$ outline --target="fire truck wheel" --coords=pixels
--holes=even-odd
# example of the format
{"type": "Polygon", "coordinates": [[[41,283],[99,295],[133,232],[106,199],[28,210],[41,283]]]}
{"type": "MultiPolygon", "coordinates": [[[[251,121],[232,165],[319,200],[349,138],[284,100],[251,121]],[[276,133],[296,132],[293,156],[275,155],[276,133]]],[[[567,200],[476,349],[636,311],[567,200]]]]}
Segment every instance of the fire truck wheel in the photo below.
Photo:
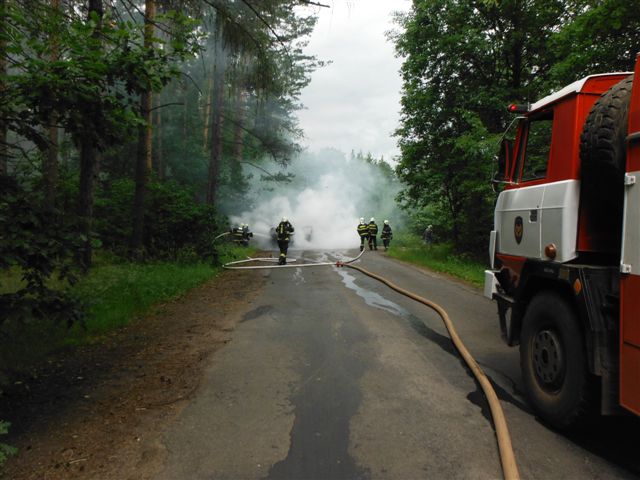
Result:
{"type": "MultiPolygon", "coordinates": [[[[626,146],[625,139],[627,132],[628,116],[633,74],[612,87],[599,98],[590,111],[584,126],[580,140],[580,151],[582,190],[581,197],[588,212],[593,231],[621,232],[622,228],[623,187],[626,157],[626,146]]],[[[620,245],[620,234],[611,239],[612,245],[620,245]]]]}
{"type": "Polygon", "coordinates": [[[587,366],[582,332],[577,322],[577,317],[571,306],[559,295],[552,292],[543,292],[536,295],[530,303],[524,317],[520,340],[520,356],[524,385],[533,408],[540,417],[556,428],[565,429],[575,424],[588,413],[591,387],[590,377],[587,366]]]}

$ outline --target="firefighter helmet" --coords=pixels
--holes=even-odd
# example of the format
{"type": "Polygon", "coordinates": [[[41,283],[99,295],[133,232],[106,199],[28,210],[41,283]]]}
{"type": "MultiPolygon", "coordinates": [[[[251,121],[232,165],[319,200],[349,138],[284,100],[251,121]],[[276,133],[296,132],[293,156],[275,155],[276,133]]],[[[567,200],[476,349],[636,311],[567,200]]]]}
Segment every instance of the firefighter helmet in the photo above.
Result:
{"type": "Polygon", "coordinates": [[[390,224],[389,223],[389,222],[386,218],[384,221],[385,226],[386,225],[390,224]]]}
{"type": "Polygon", "coordinates": [[[281,218],[281,222],[287,222],[288,220],[286,216],[284,216],[281,218]]]}
{"type": "Polygon", "coordinates": [[[364,223],[364,217],[362,217],[359,219],[360,223],[364,223]]]}
{"type": "Polygon", "coordinates": [[[370,222],[374,222],[375,220],[375,218],[373,217],[371,217],[370,222]]]}

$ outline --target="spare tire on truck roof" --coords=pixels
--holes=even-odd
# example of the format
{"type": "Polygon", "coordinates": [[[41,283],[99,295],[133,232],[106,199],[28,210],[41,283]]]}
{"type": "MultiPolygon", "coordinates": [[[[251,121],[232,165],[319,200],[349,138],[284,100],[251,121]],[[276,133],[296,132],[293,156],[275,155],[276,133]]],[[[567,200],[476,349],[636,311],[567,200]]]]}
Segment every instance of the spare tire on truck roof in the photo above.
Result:
{"type": "Polygon", "coordinates": [[[626,161],[626,138],[628,126],[628,115],[633,79],[633,74],[612,87],[600,97],[591,109],[584,126],[580,141],[581,179],[581,208],[586,212],[589,232],[598,232],[599,238],[597,244],[606,246],[607,253],[619,253],[621,244],[624,189],[624,180],[626,161]]]}

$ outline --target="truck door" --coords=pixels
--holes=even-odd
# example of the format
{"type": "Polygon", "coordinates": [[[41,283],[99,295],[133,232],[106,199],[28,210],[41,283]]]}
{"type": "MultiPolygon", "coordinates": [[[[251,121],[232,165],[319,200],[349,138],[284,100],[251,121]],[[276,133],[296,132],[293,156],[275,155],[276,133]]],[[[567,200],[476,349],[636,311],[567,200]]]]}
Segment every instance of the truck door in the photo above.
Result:
{"type": "Polygon", "coordinates": [[[621,261],[620,308],[620,404],[640,416],[640,80],[640,57],[637,58],[629,114],[629,127],[625,189],[623,235],[621,261]]]}
{"type": "Polygon", "coordinates": [[[506,190],[500,193],[495,212],[496,229],[499,233],[500,252],[506,254],[534,258],[541,258],[541,211],[545,189],[545,180],[551,145],[552,121],[552,112],[547,112],[528,119],[524,134],[521,134],[517,152],[517,161],[514,176],[520,188],[506,190]]]}

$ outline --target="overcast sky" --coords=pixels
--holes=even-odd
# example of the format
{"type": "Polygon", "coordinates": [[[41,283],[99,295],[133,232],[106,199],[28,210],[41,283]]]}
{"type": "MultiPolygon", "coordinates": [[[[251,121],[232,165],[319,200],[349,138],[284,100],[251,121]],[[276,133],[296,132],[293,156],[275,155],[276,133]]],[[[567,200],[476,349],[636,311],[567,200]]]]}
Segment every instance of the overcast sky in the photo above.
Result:
{"type": "Polygon", "coordinates": [[[392,11],[405,11],[410,8],[411,0],[324,0],[320,3],[330,4],[333,8],[320,8],[318,24],[311,38],[307,51],[322,60],[332,60],[332,64],[318,70],[313,74],[311,84],[303,91],[301,99],[306,109],[299,112],[300,124],[306,135],[304,142],[313,152],[326,147],[334,147],[348,154],[351,150],[369,152],[378,158],[383,154],[386,161],[397,155],[396,139],[392,135],[398,124],[401,81],[399,74],[401,59],[395,58],[393,44],[386,40],[385,32],[393,28],[392,11]]]}

